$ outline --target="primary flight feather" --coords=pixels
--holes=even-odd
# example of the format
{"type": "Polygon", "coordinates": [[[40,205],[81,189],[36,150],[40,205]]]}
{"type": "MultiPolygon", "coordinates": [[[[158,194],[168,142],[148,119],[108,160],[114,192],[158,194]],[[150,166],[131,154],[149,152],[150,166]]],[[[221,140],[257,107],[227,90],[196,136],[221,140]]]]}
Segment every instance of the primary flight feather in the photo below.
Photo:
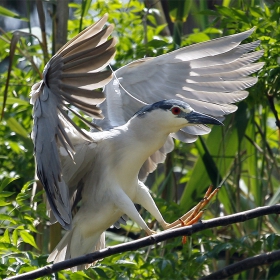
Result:
{"type": "MultiPolygon", "coordinates": [[[[45,189],[50,207],[51,222],[57,221],[68,231],[47,260],[57,262],[86,254],[105,247],[105,230],[113,224],[118,225],[125,213],[149,234],[153,234],[136,209],[134,203],[140,204],[154,216],[165,230],[179,225],[177,221],[171,224],[166,223],[154,202],[144,182],[148,174],[154,171],[159,163],[164,162],[167,153],[173,150],[173,138],[189,143],[194,142],[198,135],[208,134],[211,130],[206,124],[219,124],[224,115],[234,112],[237,108],[233,103],[243,100],[249,94],[244,90],[257,82],[257,78],[247,76],[261,69],[263,63],[252,63],[261,58],[263,51],[254,51],[260,41],[244,44],[240,43],[254,31],[252,29],[242,33],[221,38],[183,48],[155,58],[146,58],[135,61],[117,70],[113,79],[111,72],[104,70],[115,55],[115,38],[108,39],[113,29],[112,24],[104,28],[109,15],[105,15],[101,20],[86,29],[61,48],[45,67],[42,81],[34,85],[31,92],[31,101],[34,106],[34,124],[32,134],[36,163],[37,174],[45,189]],[[68,115],[75,114],[92,128],[91,132],[80,129],[68,115]],[[79,109],[96,120],[93,124],[81,116],[73,107],[79,109]],[[78,202],[80,206],[72,221],[72,209],[78,202]],[[105,86],[103,93],[95,89],[105,86]]],[[[72,270],[82,269],[90,265],[75,266],[72,270]]]]}

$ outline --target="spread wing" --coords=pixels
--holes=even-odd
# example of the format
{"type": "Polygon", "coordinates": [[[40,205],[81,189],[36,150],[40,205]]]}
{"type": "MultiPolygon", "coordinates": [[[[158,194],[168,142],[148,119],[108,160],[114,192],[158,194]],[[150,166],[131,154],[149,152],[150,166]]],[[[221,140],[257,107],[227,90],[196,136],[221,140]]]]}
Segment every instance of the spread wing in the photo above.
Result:
{"type": "Polygon", "coordinates": [[[109,15],[105,15],[102,19],[79,34],[60,49],[54,57],[49,61],[44,70],[43,76],[43,80],[32,87],[31,96],[31,102],[34,106],[33,116],[34,120],[32,135],[33,140],[37,174],[45,189],[49,203],[55,217],[65,229],[71,228],[71,210],[69,199],[68,188],[65,183],[61,171],[61,164],[58,150],[61,146],[73,159],[74,148],[68,135],[72,134],[77,136],[84,141],[92,141],[72,120],[68,115],[76,115],[84,121],[87,125],[97,127],[96,125],[92,124],[81,116],[73,109],[72,105],[94,118],[103,118],[101,110],[96,106],[104,100],[104,94],[100,91],[94,90],[103,86],[109,82],[112,76],[110,71],[101,71],[106,67],[113,57],[115,53],[115,39],[107,40],[113,29],[111,25],[103,29],[109,15]]]}
{"type": "MultiPolygon", "coordinates": [[[[262,68],[263,63],[253,63],[262,56],[263,51],[254,51],[260,42],[256,41],[248,44],[241,44],[242,41],[251,35],[254,29],[245,32],[208,41],[179,49],[170,53],[153,58],[146,58],[135,61],[117,70],[115,74],[118,79],[114,79],[105,87],[106,101],[100,106],[106,119],[95,122],[105,128],[109,128],[123,124],[146,103],[153,103],[165,99],[177,99],[185,101],[196,111],[222,119],[224,115],[234,112],[237,108],[233,103],[246,99],[248,92],[244,90],[257,82],[257,77],[247,77],[262,68]]],[[[208,134],[211,128],[201,125],[184,127],[177,133],[171,136],[187,143],[195,142],[198,135],[208,134]]],[[[162,162],[166,156],[158,151],[144,165],[138,177],[143,179],[156,168],[157,163],[162,162]]],[[[170,144],[168,150],[172,150],[170,144]]]]}
{"type": "MultiPolygon", "coordinates": [[[[263,63],[253,63],[263,55],[263,51],[254,51],[261,41],[257,41],[246,44],[241,44],[242,41],[251,35],[254,29],[245,32],[208,41],[179,49],[175,51],[153,58],[146,58],[135,61],[119,69],[115,73],[119,83],[115,78],[105,87],[106,101],[100,107],[107,118],[103,121],[97,122],[106,127],[111,127],[121,125],[127,121],[138,110],[146,103],[150,104],[165,99],[179,99],[185,101],[196,111],[217,117],[221,117],[233,112],[238,108],[233,103],[240,101],[247,97],[248,92],[243,89],[253,86],[257,81],[257,77],[247,77],[262,68],[263,63]]],[[[186,141],[194,141],[194,135],[201,135],[209,132],[209,130],[199,126],[183,129],[182,131],[191,135],[186,135],[186,141]]],[[[179,134],[177,138],[181,138],[179,134]]]]}

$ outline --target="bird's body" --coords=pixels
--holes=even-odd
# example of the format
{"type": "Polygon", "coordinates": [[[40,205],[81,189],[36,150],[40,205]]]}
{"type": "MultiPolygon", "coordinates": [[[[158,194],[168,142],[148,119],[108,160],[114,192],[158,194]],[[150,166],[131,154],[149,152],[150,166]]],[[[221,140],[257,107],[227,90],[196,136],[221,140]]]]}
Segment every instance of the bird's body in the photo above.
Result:
{"type": "MultiPolygon", "coordinates": [[[[37,166],[37,174],[45,188],[50,206],[51,222],[59,221],[64,228],[69,230],[47,260],[57,262],[95,251],[105,246],[105,230],[115,223],[125,214],[149,234],[153,234],[133,204],[140,204],[166,229],[179,226],[180,222],[166,223],[163,218],[144,183],[147,175],[155,170],[158,164],[164,162],[167,153],[173,150],[173,138],[189,143],[194,142],[199,135],[209,133],[211,129],[204,124],[221,125],[220,118],[236,110],[236,106],[231,104],[246,98],[247,93],[244,89],[255,84],[258,79],[246,76],[262,68],[262,63],[252,63],[261,56],[262,52],[251,52],[258,46],[259,42],[240,45],[241,41],[251,34],[252,30],[189,47],[155,58],[146,58],[132,63],[116,71],[117,79],[111,80],[111,73],[107,71],[100,72],[113,58],[115,51],[115,40],[107,38],[113,30],[112,26],[102,29],[108,17],[104,16],[101,20],[81,33],[62,48],[50,61],[45,68],[43,81],[34,85],[31,94],[31,100],[34,105],[34,125],[32,135],[37,166]],[[75,114],[90,126],[98,130],[100,125],[105,131],[86,132],[77,127],[66,113],[65,109],[75,114]],[[71,104],[99,120],[92,124],[75,112],[71,104]],[[72,219],[72,208],[79,203],[79,210],[72,219]],[[103,93],[93,89],[106,85],[103,93]],[[102,121],[101,109],[106,117],[102,121]],[[100,104],[106,98],[106,102],[100,104]]],[[[82,269],[88,266],[80,266],[72,269],[82,269]]]]}
{"type": "MultiPolygon", "coordinates": [[[[148,204],[152,199],[147,188],[138,178],[139,172],[145,161],[153,154],[164,146],[170,133],[174,133],[189,123],[186,119],[178,119],[174,126],[169,124],[175,122],[170,118],[171,112],[160,108],[150,111],[148,107],[137,114],[125,124],[107,131],[90,133],[86,132],[92,141],[85,140],[74,135],[68,135],[75,148],[74,162],[61,147],[62,172],[64,180],[69,189],[76,188],[80,184],[83,188],[81,195],[81,206],[73,221],[73,227],[67,235],[70,246],[68,254],[72,258],[94,251],[96,244],[106,245],[101,240],[105,237],[101,234],[119,219],[124,214],[139,224],[148,234],[152,233],[136,209],[133,203],[145,206],[164,227],[166,224],[155,204],[148,204]],[[143,117],[149,125],[143,129],[143,117]]],[[[53,260],[62,247],[50,256],[49,260],[53,260]]],[[[65,246],[64,242],[60,243],[65,246]]]]}

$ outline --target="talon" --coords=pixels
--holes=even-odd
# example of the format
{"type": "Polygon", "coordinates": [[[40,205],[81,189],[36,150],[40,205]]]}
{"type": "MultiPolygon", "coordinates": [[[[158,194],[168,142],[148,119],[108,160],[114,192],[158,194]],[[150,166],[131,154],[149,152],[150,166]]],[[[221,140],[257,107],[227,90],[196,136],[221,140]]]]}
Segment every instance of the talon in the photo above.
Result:
{"type": "Polygon", "coordinates": [[[210,185],[207,190],[205,194],[204,198],[208,198],[212,191],[213,187],[213,185],[210,185]]]}
{"type": "MultiPolygon", "coordinates": [[[[182,245],[186,244],[187,240],[187,236],[182,236],[182,245]]],[[[184,226],[186,226],[186,224],[180,217],[179,220],[181,223],[182,228],[184,226]]]]}
{"type": "Polygon", "coordinates": [[[197,214],[194,218],[189,221],[185,223],[187,225],[185,226],[192,225],[198,222],[202,216],[204,212],[202,209],[198,214],[197,212],[197,214]]]}
{"type": "Polygon", "coordinates": [[[182,228],[184,226],[186,226],[185,222],[180,218],[179,219],[179,220],[181,223],[182,228]]]}
{"type": "Polygon", "coordinates": [[[214,191],[210,192],[210,195],[209,193],[209,189],[212,190],[212,186],[211,185],[208,189],[204,198],[204,200],[201,205],[201,208],[200,209],[204,208],[210,201],[213,197],[213,196],[217,194],[219,190],[218,188],[214,189],[214,191]]]}
{"type": "Polygon", "coordinates": [[[191,225],[199,221],[204,211],[202,210],[210,201],[213,197],[213,196],[217,194],[219,190],[219,188],[217,188],[213,190],[213,186],[211,185],[210,185],[205,193],[204,198],[194,207],[184,215],[176,221],[170,224],[163,225],[164,229],[172,229],[177,228],[181,226],[184,226],[191,225]]]}
{"type": "Polygon", "coordinates": [[[150,231],[146,231],[146,233],[149,237],[150,236],[154,234],[157,234],[157,232],[153,230],[148,230],[150,231]]]}
{"type": "Polygon", "coordinates": [[[216,188],[208,197],[207,199],[210,201],[211,200],[213,196],[217,194],[219,190],[219,188],[216,188]]]}

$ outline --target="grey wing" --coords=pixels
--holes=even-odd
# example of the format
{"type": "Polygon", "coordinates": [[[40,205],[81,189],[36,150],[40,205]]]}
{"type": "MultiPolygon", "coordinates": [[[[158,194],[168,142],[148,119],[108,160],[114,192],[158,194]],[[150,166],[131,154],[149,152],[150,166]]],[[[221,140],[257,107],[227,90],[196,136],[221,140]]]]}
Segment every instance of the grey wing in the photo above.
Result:
{"type": "Polygon", "coordinates": [[[34,120],[32,135],[33,140],[37,174],[44,187],[52,210],[55,217],[65,229],[71,228],[71,209],[69,201],[68,187],[66,186],[61,169],[61,164],[58,149],[62,146],[72,159],[75,152],[69,135],[76,136],[84,141],[92,141],[92,139],[79,128],[75,124],[66,112],[79,116],[87,125],[93,125],[82,117],[73,109],[72,105],[89,115],[95,118],[102,118],[101,110],[96,106],[105,99],[103,92],[93,90],[103,86],[111,80],[111,72],[107,71],[100,71],[108,64],[115,54],[115,39],[106,40],[113,30],[112,26],[102,29],[108,18],[106,14],[102,19],[82,32],[60,49],[54,57],[53,56],[44,69],[43,80],[32,87],[31,96],[31,102],[34,106],[33,116],[34,120]]]}
{"type": "MultiPolygon", "coordinates": [[[[195,110],[222,119],[224,115],[234,112],[237,108],[233,103],[240,101],[247,97],[248,93],[245,89],[257,83],[257,77],[247,77],[262,68],[263,63],[253,63],[262,56],[263,51],[254,51],[260,42],[256,41],[248,44],[241,44],[242,41],[251,35],[254,29],[241,33],[224,37],[182,48],[167,54],[154,58],[145,58],[131,63],[117,70],[115,74],[118,80],[114,79],[105,87],[106,101],[100,107],[107,118],[96,123],[108,128],[123,124],[138,110],[146,103],[152,103],[165,99],[177,99],[185,101],[195,110]]],[[[187,143],[194,142],[198,135],[210,133],[210,128],[203,125],[196,125],[183,128],[177,133],[171,136],[187,143]]],[[[155,164],[151,157],[145,164],[144,169],[153,171],[155,164]]],[[[161,162],[161,158],[155,162],[161,162]]]]}

